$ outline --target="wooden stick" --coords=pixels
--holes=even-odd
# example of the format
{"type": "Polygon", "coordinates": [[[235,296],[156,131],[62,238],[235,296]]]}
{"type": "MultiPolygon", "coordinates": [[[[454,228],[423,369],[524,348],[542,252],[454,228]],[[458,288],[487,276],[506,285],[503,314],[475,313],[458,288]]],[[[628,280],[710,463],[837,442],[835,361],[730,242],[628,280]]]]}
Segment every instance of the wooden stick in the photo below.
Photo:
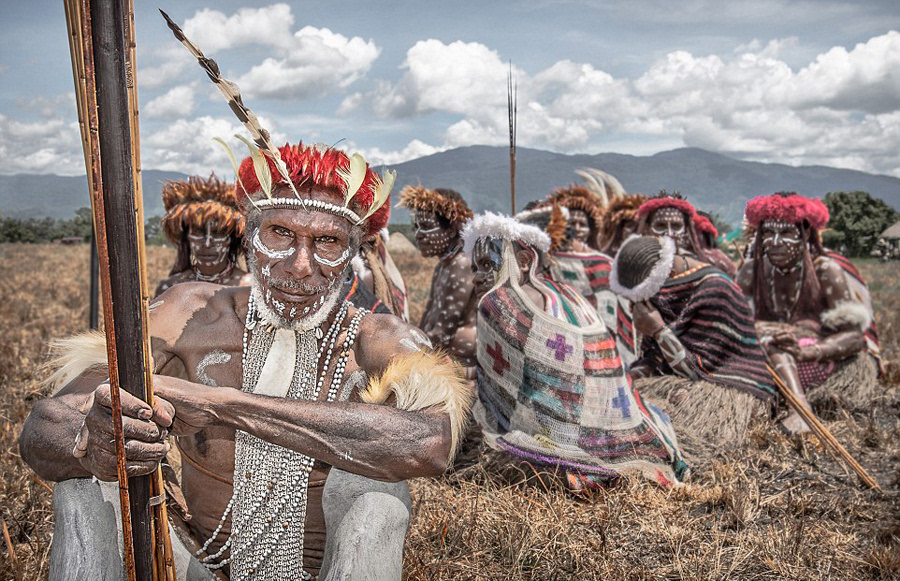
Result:
{"type": "Polygon", "coordinates": [[[2,520],[2,526],[4,539],[7,546],[12,566],[16,580],[21,579],[22,575],[19,564],[6,523],[2,520]]]}
{"type": "Polygon", "coordinates": [[[515,216],[516,212],[515,172],[516,174],[516,141],[517,119],[517,83],[514,84],[512,76],[511,62],[510,61],[508,77],[508,107],[510,147],[509,151],[510,159],[511,210],[511,215],[515,216]]]}
{"type": "Polygon", "coordinates": [[[786,384],[783,379],[772,367],[767,364],[769,370],[781,395],[785,398],[790,406],[804,421],[822,443],[829,447],[853,469],[866,485],[879,492],[884,493],[877,481],[860,465],[821,422],[810,409],[806,407],[786,384]]]}

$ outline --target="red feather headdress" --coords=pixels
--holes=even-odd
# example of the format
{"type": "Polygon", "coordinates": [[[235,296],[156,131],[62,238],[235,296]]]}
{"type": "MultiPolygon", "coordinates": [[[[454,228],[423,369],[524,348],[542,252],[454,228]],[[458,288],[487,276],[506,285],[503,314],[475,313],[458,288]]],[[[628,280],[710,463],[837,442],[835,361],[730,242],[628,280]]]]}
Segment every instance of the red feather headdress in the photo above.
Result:
{"type": "Polygon", "coordinates": [[[805,220],[813,229],[820,230],[826,226],[829,220],[829,210],[821,200],[814,198],[807,198],[792,192],[779,192],[775,194],[754,198],[747,203],[745,213],[747,221],[752,227],[757,228],[765,220],[781,220],[793,224],[800,224],[805,220]]]}
{"type": "Polygon", "coordinates": [[[672,197],[661,192],[661,194],[646,201],[637,209],[637,216],[639,219],[645,216],[649,216],[654,212],[663,208],[674,208],[680,211],[693,221],[696,221],[697,216],[697,212],[693,205],[683,198],[677,197],[672,197]]]}
{"type": "Polygon", "coordinates": [[[701,214],[697,214],[694,220],[695,227],[698,233],[703,233],[711,235],[714,239],[718,237],[718,232],[711,220],[701,214]]]}
{"type": "MultiPolygon", "coordinates": [[[[298,192],[316,186],[330,189],[344,196],[348,194],[349,182],[347,176],[352,172],[351,159],[344,151],[320,145],[309,146],[299,143],[295,145],[286,144],[278,150],[293,184],[298,192]]],[[[377,200],[380,189],[393,186],[384,182],[363,160],[364,170],[359,172],[358,177],[361,181],[355,192],[344,205],[360,217],[365,217],[375,202],[382,205],[363,221],[368,234],[376,233],[387,225],[390,213],[389,190],[385,199],[377,200]]],[[[263,192],[252,157],[246,157],[240,165],[238,195],[242,203],[247,197],[259,202],[257,194],[263,192]]],[[[264,156],[271,176],[280,176],[277,167],[271,157],[264,156]]],[[[287,188],[271,193],[279,198],[296,199],[292,191],[287,188]]]]}

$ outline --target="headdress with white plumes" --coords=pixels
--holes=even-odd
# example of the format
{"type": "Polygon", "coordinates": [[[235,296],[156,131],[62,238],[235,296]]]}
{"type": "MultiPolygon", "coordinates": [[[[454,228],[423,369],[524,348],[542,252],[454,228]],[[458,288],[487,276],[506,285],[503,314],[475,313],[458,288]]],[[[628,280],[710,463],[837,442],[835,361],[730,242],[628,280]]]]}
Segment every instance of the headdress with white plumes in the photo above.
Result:
{"type": "MultiPolygon", "coordinates": [[[[231,110],[250,133],[253,139],[252,143],[237,135],[249,148],[256,176],[265,200],[254,200],[247,196],[256,207],[278,207],[286,204],[272,201],[272,176],[264,156],[272,162],[281,177],[281,182],[288,186],[301,207],[307,208],[307,201],[301,197],[277,148],[272,144],[269,132],[262,127],[257,117],[243,102],[238,86],[222,76],[215,60],[206,57],[200,49],[186,36],[182,30],[164,11],[160,10],[173,34],[198,61],[218,90],[225,98],[231,110]]],[[[363,157],[357,153],[350,157],[348,167],[338,170],[343,181],[345,198],[343,211],[335,212],[359,224],[378,210],[387,200],[396,178],[396,172],[388,169],[377,179],[373,192],[373,202],[366,215],[361,218],[347,207],[365,180],[368,166],[363,157]]],[[[240,174],[236,158],[223,140],[215,140],[225,148],[236,174],[240,174]]]]}
{"type": "Polygon", "coordinates": [[[574,171],[585,180],[584,186],[593,193],[600,199],[602,207],[607,207],[618,199],[628,195],[622,185],[615,177],[608,173],[594,168],[582,168],[574,171]]]}
{"type": "Polygon", "coordinates": [[[549,251],[550,245],[550,237],[544,232],[532,225],[522,223],[511,217],[490,212],[476,216],[466,224],[461,234],[463,241],[463,252],[471,259],[477,240],[483,238],[494,238],[509,241],[516,241],[521,242],[545,253],[549,251]]]}

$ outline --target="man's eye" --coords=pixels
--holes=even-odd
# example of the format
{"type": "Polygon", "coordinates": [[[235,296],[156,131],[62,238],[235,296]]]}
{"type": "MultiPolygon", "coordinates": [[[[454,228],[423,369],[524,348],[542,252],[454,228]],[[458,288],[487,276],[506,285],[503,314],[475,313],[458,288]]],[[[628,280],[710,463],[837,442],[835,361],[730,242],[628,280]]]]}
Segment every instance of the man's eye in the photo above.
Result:
{"type": "Polygon", "coordinates": [[[329,244],[337,242],[337,238],[330,236],[321,236],[316,238],[316,242],[322,244],[329,244]]]}

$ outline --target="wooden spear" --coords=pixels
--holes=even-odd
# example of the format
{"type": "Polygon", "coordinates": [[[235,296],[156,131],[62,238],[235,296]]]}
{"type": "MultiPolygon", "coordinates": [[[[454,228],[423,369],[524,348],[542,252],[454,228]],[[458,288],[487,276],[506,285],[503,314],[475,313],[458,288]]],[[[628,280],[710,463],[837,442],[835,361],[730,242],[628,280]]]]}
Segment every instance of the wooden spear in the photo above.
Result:
{"type": "Polygon", "coordinates": [[[767,365],[770,372],[780,393],[786,400],[791,408],[796,411],[821,442],[831,449],[853,469],[866,485],[879,492],[884,493],[877,481],[860,465],[821,422],[811,410],[807,408],[787,385],[781,377],[771,366],[767,365]]]}
{"type": "Polygon", "coordinates": [[[517,83],[513,82],[511,63],[510,61],[508,76],[508,108],[510,145],[509,149],[510,161],[511,208],[511,215],[516,215],[515,175],[516,163],[516,141],[517,119],[517,83]]]}
{"type": "Polygon", "coordinates": [[[129,478],[127,474],[119,395],[120,378],[128,378],[124,389],[152,404],[150,356],[147,325],[147,289],[142,240],[142,208],[139,198],[139,166],[135,160],[138,152],[132,8],[129,0],[65,0],[80,122],[85,151],[100,267],[111,388],[112,410],[123,521],[125,569],[128,581],[174,580],[174,571],[160,470],[153,475],[129,478]]]}

